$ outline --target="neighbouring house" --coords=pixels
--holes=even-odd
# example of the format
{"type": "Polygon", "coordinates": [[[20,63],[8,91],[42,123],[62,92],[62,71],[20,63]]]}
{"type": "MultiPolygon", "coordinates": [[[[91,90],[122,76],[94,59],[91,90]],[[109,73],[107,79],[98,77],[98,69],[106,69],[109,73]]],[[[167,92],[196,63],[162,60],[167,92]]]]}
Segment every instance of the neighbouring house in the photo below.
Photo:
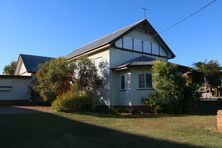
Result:
{"type": "MultiPolygon", "coordinates": [[[[31,97],[31,92],[29,88],[30,84],[32,80],[32,77],[30,76],[24,76],[6,75],[0,75],[0,100],[8,101],[13,100],[29,100],[31,97]]],[[[1,103],[0,101],[0,105],[1,107],[1,103]]]]}
{"type": "MultiPolygon", "coordinates": [[[[32,76],[37,72],[39,64],[42,64],[54,58],[48,57],[36,56],[32,55],[20,54],[17,62],[17,66],[14,75],[0,75],[0,100],[8,101],[12,101],[30,100],[31,98],[31,91],[29,87],[32,81],[32,76]]],[[[1,102],[0,104],[1,106],[1,102]]]]}
{"type": "Polygon", "coordinates": [[[98,69],[100,69],[99,74],[105,78],[105,82],[104,82],[99,95],[98,101],[104,103],[109,106],[130,106],[138,107],[144,105],[141,101],[142,97],[147,97],[154,92],[152,84],[152,76],[151,69],[152,63],[156,60],[167,61],[170,59],[175,58],[175,55],[165,42],[163,40],[157,32],[147,20],[144,19],[117,31],[99,39],[88,44],[80,48],[76,49],[71,53],[66,56],[66,59],[70,61],[78,58],[82,56],[86,56],[93,61],[98,69]],[[101,69],[101,63],[105,69],[101,69]]]}
{"type": "Polygon", "coordinates": [[[31,76],[37,72],[38,68],[39,65],[51,60],[52,59],[54,58],[50,57],[47,57],[34,55],[20,54],[18,58],[17,63],[16,69],[14,75],[27,76],[31,76]]]}

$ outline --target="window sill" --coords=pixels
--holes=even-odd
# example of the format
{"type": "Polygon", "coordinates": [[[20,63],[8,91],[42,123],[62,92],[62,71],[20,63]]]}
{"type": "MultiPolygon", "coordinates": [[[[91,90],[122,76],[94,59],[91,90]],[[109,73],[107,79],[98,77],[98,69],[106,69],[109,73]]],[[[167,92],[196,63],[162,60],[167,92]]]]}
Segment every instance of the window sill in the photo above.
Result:
{"type": "Polygon", "coordinates": [[[137,88],[139,89],[135,89],[138,90],[154,90],[154,88],[137,88]]]}

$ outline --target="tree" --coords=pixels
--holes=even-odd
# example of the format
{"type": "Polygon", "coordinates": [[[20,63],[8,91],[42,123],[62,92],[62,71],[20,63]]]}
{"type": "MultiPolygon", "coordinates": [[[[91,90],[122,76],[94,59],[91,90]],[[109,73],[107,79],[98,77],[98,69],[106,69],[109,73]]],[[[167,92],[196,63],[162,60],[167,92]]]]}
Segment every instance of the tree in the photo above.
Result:
{"type": "Polygon", "coordinates": [[[218,61],[211,60],[209,61],[199,62],[192,64],[194,65],[194,69],[199,72],[203,74],[202,77],[202,83],[209,84],[213,87],[216,87],[220,85],[221,83],[221,71],[220,73],[221,68],[219,63],[218,62],[218,61]]]}
{"type": "Polygon", "coordinates": [[[95,96],[97,93],[97,86],[98,86],[97,82],[101,80],[100,79],[97,73],[97,70],[95,65],[91,60],[86,57],[82,57],[72,62],[76,63],[76,68],[74,70],[75,74],[74,79],[74,83],[78,86],[80,90],[84,91],[88,96],[95,97],[95,96]]]}
{"type": "Polygon", "coordinates": [[[184,83],[184,80],[179,72],[177,65],[165,62],[157,61],[153,64],[152,70],[153,76],[153,85],[156,91],[157,92],[164,98],[169,100],[169,102],[176,100],[177,100],[182,97],[181,96],[182,87],[184,83]]]}
{"type": "Polygon", "coordinates": [[[74,70],[76,66],[75,63],[69,62],[66,59],[62,58],[57,58],[59,59],[54,59],[39,66],[39,69],[37,73],[36,74],[37,83],[33,85],[34,90],[39,93],[42,98],[43,96],[43,100],[48,102],[50,103],[54,100],[55,100],[57,96],[62,94],[66,92],[70,89],[72,82],[73,82],[74,70]]]}
{"type": "Polygon", "coordinates": [[[143,102],[152,108],[155,112],[159,110],[176,111],[177,111],[178,107],[178,103],[183,99],[183,95],[182,90],[183,92],[183,87],[185,84],[184,78],[182,76],[179,72],[177,65],[172,64],[165,62],[159,61],[155,61],[152,67],[153,80],[153,84],[155,91],[155,93],[149,97],[143,100],[143,102]]]}
{"type": "Polygon", "coordinates": [[[17,62],[16,61],[12,61],[10,64],[5,66],[3,72],[5,75],[14,75],[15,70],[17,65],[17,62]]]}
{"type": "Polygon", "coordinates": [[[34,90],[38,92],[43,99],[44,101],[48,101],[50,103],[58,97],[70,90],[73,85],[79,87],[75,90],[77,91],[81,91],[88,96],[93,97],[96,93],[96,80],[98,77],[96,68],[93,62],[87,58],[83,57],[73,61],[67,61],[66,59],[60,58],[52,60],[41,65],[36,75],[37,81],[37,83],[33,86],[34,90]]]}

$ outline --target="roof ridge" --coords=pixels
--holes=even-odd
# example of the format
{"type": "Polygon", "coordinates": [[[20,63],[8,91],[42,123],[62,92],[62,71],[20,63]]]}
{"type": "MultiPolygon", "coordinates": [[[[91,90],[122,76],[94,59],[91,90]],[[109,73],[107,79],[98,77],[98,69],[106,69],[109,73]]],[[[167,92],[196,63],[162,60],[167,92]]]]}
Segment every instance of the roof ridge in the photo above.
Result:
{"type": "Polygon", "coordinates": [[[37,57],[50,58],[55,58],[53,57],[41,56],[37,55],[25,54],[20,53],[19,55],[24,56],[32,56],[37,57]]]}

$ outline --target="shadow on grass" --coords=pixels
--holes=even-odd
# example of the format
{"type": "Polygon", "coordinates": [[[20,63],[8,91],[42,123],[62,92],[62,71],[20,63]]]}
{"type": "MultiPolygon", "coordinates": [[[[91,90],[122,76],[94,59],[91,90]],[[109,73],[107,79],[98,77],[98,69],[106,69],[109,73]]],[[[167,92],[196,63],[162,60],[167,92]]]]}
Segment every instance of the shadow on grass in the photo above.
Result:
{"type": "Polygon", "coordinates": [[[64,118],[55,114],[47,113],[43,113],[36,111],[30,111],[28,108],[24,114],[25,109],[21,109],[23,110],[23,114],[0,115],[0,145],[5,148],[9,147],[36,148],[43,148],[47,147],[58,148],[67,148],[71,147],[76,148],[80,147],[83,148],[87,147],[94,148],[127,148],[160,147],[195,147],[195,146],[187,144],[176,143],[176,142],[153,138],[151,137],[145,137],[126,133],[115,130],[93,125],[81,122],[76,120],[64,118]]]}
{"type": "Polygon", "coordinates": [[[103,113],[87,112],[74,112],[75,114],[82,115],[88,115],[97,117],[108,118],[119,118],[123,119],[138,118],[156,118],[173,117],[186,117],[195,115],[198,116],[211,116],[213,115],[197,114],[123,114],[107,113],[103,113]]]}

